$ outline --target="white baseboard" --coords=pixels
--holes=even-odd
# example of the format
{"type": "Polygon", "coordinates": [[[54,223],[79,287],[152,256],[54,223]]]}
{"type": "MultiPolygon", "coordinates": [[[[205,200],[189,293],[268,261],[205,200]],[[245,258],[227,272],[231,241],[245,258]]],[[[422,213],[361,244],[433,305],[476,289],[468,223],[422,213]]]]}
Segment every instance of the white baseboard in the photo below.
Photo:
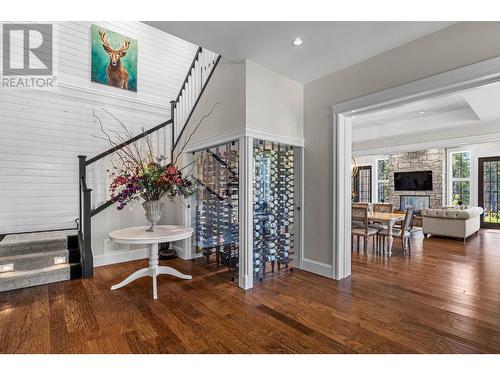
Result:
{"type": "Polygon", "coordinates": [[[190,259],[189,257],[185,257],[185,252],[183,247],[181,246],[170,243],[170,248],[176,251],[177,256],[182,259],[184,260],[188,260],[190,259]]]}
{"type": "Polygon", "coordinates": [[[332,265],[317,261],[305,258],[302,261],[302,265],[301,269],[312,273],[320,275],[325,277],[332,278],[333,273],[333,269],[332,265]]]}
{"type": "Polygon", "coordinates": [[[203,257],[203,253],[194,253],[190,252],[188,257],[187,258],[184,250],[183,247],[179,246],[174,244],[173,246],[171,243],[171,248],[176,251],[178,257],[184,260],[189,260],[198,258],[203,257]]]}
{"type": "MultiPolygon", "coordinates": [[[[117,252],[113,254],[99,255],[94,257],[94,267],[97,267],[114,264],[136,260],[141,259],[149,259],[149,249],[147,248],[129,251],[117,252]]],[[[177,252],[177,256],[184,260],[188,260],[204,256],[200,253],[187,258],[184,257],[184,252],[183,248],[177,245],[171,245],[172,248],[177,252]]]]}
{"type": "Polygon", "coordinates": [[[148,247],[143,249],[139,249],[131,251],[122,252],[118,252],[114,254],[99,255],[94,257],[94,267],[96,267],[114,264],[136,260],[141,259],[145,259],[149,258],[149,251],[148,247]]]}

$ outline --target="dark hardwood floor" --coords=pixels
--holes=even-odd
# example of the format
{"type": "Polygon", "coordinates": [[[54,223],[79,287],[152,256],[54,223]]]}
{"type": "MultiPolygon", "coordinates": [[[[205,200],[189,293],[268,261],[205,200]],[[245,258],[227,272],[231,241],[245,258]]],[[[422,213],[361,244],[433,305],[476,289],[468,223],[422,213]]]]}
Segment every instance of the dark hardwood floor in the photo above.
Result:
{"type": "Polygon", "coordinates": [[[187,281],[165,276],[159,277],[159,300],[152,300],[150,278],[141,279],[119,290],[111,292],[109,287],[138,268],[147,265],[147,260],[97,268],[93,279],[78,280],[0,293],[0,352],[5,353],[496,353],[500,352],[500,231],[482,231],[464,244],[460,241],[438,238],[414,239],[411,256],[402,258],[397,241],[393,259],[387,259],[373,254],[353,253],[353,275],[348,279],[336,281],[300,271],[275,277],[249,291],[245,292],[199,260],[195,263],[178,260],[164,262],[193,275],[193,280],[187,281]]]}

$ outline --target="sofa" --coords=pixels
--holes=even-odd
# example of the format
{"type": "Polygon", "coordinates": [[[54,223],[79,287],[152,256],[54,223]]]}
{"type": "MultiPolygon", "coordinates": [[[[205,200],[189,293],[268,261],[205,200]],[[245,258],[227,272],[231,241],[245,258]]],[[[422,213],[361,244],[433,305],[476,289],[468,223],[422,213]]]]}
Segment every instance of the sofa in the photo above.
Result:
{"type": "Polygon", "coordinates": [[[455,208],[457,207],[443,207],[439,209],[423,209],[421,210],[423,232],[426,237],[429,234],[463,239],[464,241],[471,235],[477,232],[480,228],[480,217],[483,212],[483,208],[479,207],[455,208]]]}

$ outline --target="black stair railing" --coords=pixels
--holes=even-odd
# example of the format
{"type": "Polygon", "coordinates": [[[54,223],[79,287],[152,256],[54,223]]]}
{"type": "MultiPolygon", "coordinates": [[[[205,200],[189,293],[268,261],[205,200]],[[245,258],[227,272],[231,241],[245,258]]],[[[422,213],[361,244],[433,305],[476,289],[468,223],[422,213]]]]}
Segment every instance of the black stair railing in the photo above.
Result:
{"type": "Polygon", "coordinates": [[[86,278],[93,276],[93,258],[91,244],[91,218],[113,204],[113,200],[109,200],[92,209],[91,195],[92,189],[87,186],[87,167],[131,144],[140,140],[154,133],[158,135],[160,130],[171,125],[171,151],[170,155],[172,162],[174,158],[174,152],[195,109],[214,71],[220,60],[220,56],[200,47],[197,51],[179,92],[175,100],[171,101],[171,119],[141,133],[89,159],[84,155],[79,155],[79,216],[77,220],[78,228],[78,236],[81,253],[82,276],[86,278]]]}
{"type": "Polygon", "coordinates": [[[221,56],[209,51],[205,50],[200,47],[197,51],[191,66],[178,94],[176,100],[171,101],[171,108],[172,116],[177,121],[173,124],[172,131],[172,142],[171,155],[173,161],[174,150],[175,151],[181,140],[187,124],[192,116],[197,105],[202,96],[213,73],[220,60],[221,56]]]}

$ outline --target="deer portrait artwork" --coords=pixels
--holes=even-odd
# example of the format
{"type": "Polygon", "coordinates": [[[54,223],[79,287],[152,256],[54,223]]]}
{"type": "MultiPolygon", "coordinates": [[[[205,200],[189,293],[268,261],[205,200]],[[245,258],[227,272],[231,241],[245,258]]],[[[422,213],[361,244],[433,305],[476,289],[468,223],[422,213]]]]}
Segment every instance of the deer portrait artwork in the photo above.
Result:
{"type": "Polygon", "coordinates": [[[92,58],[91,81],[100,83],[126,90],[137,91],[137,41],[117,33],[92,25],[91,31],[92,53],[92,58]]]}

